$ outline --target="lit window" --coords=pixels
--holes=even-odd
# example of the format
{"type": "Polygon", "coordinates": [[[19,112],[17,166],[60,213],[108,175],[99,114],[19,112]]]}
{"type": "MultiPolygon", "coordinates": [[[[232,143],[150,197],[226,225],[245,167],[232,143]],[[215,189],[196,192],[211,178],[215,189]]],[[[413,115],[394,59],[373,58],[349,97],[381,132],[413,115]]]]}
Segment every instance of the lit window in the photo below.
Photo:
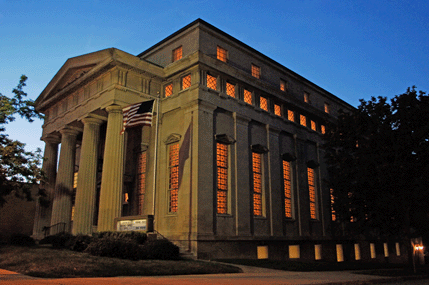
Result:
{"type": "Polygon", "coordinates": [[[165,87],[165,97],[171,96],[173,93],[173,86],[174,85],[170,84],[166,86],[165,87]]]}
{"type": "Polygon", "coordinates": [[[315,176],[314,169],[310,168],[307,168],[308,172],[308,186],[309,190],[310,206],[310,216],[313,220],[317,219],[316,208],[316,195],[315,176]]]}
{"type": "Polygon", "coordinates": [[[290,110],[288,110],[288,120],[294,122],[295,120],[294,111],[290,110]]]}
{"type": "Polygon", "coordinates": [[[285,81],[281,80],[280,81],[280,90],[282,91],[286,91],[287,89],[287,83],[285,81]]]}
{"type": "Polygon", "coordinates": [[[244,92],[244,102],[249,103],[247,104],[252,104],[252,93],[249,91],[245,89],[244,92]]]}
{"type": "Polygon", "coordinates": [[[253,211],[255,216],[262,216],[262,182],[261,161],[261,154],[253,152],[252,155],[253,188],[253,211]]]}
{"type": "Polygon", "coordinates": [[[74,172],[73,183],[73,188],[76,189],[77,187],[78,176],[78,172],[74,172]]]}
{"type": "Polygon", "coordinates": [[[260,99],[260,108],[266,111],[268,111],[268,102],[267,98],[261,96],[260,99]]]}
{"type": "Polygon", "coordinates": [[[147,157],[146,152],[139,153],[137,169],[138,175],[137,183],[138,203],[138,214],[141,215],[143,214],[143,208],[144,200],[146,185],[146,167],[147,157]]]}
{"type": "Polygon", "coordinates": [[[335,198],[334,197],[333,190],[331,187],[330,191],[331,203],[331,217],[332,221],[336,221],[336,213],[334,209],[335,198]]]}
{"type": "Polygon", "coordinates": [[[252,64],[251,68],[251,72],[252,76],[259,79],[260,77],[260,71],[261,73],[260,67],[256,66],[257,65],[252,64]]]}
{"type": "Polygon", "coordinates": [[[208,74],[207,75],[207,87],[214,90],[217,90],[217,78],[208,74]]]}
{"type": "Polygon", "coordinates": [[[304,102],[309,103],[310,103],[310,95],[308,93],[304,92],[304,102]]]}
{"type": "Polygon", "coordinates": [[[316,131],[316,125],[315,121],[311,120],[311,129],[315,131],[316,131]]]}
{"type": "Polygon", "coordinates": [[[216,157],[217,163],[217,214],[227,214],[227,204],[228,182],[228,146],[225,144],[217,143],[217,159],[216,157]]]}
{"type": "Polygon", "coordinates": [[[218,59],[224,62],[227,62],[227,50],[219,46],[217,46],[217,59],[218,59]]]}
{"type": "Polygon", "coordinates": [[[326,130],[325,131],[325,126],[323,125],[321,125],[321,133],[324,134],[325,134],[326,130]]]}
{"type": "Polygon", "coordinates": [[[169,212],[177,212],[178,208],[178,194],[179,186],[178,182],[179,158],[179,144],[177,143],[169,146],[169,212]]]}
{"type": "Polygon", "coordinates": [[[190,87],[191,85],[191,76],[190,74],[182,78],[182,90],[190,87]]]}
{"type": "Polygon", "coordinates": [[[324,103],[324,110],[326,113],[330,113],[330,105],[328,103],[324,103]]]}
{"type": "Polygon", "coordinates": [[[307,126],[306,117],[306,116],[301,114],[300,117],[300,124],[303,126],[307,126]]]}
{"type": "Polygon", "coordinates": [[[290,162],[283,160],[283,176],[284,188],[284,192],[285,206],[284,204],[285,210],[285,217],[288,218],[292,218],[292,202],[291,181],[291,171],[290,162]]]}
{"type": "Polygon", "coordinates": [[[275,115],[280,116],[281,116],[281,106],[277,104],[274,104],[274,111],[275,115]]]}
{"type": "Polygon", "coordinates": [[[235,85],[227,82],[226,85],[226,91],[227,95],[228,95],[235,98],[235,85]]]}
{"type": "Polygon", "coordinates": [[[181,59],[182,57],[182,46],[179,47],[173,50],[173,62],[181,59]]]}

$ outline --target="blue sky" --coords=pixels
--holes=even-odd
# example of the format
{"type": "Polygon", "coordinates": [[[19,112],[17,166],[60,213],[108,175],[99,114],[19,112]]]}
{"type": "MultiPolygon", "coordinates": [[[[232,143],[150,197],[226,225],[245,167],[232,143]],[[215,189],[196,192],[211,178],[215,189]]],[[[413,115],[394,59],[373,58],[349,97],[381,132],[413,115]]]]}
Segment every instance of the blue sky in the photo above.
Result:
{"type": "MultiPolygon", "coordinates": [[[[429,91],[429,1],[349,1],[345,0],[257,1],[115,1],[61,1],[30,1],[0,0],[0,93],[10,96],[22,73],[29,77],[25,90],[31,99],[35,100],[68,58],[111,47],[117,48],[136,55],[198,18],[202,19],[275,60],[354,106],[358,105],[361,98],[368,99],[372,96],[382,96],[391,97],[405,92],[407,87],[414,85],[420,90],[429,91]]],[[[19,120],[7,126],[7,132],[11,137],[26,143],[29,150],[45,146],[40,140],[42,122],[29,123],[19,120]]]]}

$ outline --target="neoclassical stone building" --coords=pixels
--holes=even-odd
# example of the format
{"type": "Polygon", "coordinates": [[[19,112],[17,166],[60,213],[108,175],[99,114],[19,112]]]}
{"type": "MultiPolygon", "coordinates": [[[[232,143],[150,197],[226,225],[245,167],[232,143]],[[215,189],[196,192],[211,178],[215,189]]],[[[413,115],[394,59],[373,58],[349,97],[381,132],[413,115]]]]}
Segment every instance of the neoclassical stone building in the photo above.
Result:
{"type": "Polygon", "coordinates": [[[308,257],[335,256],[335,249],[328,246],[331,217],[330,192],[325,183],[327,172],[323,161],[322,138],[327,122],[335,120],[339,109],[351,109],[350,105],[306,79],[229,35],[202,20],[198,19],[136,56],[114,48],[107,49],[68,59],[37,99],[35,108],[46,115],[42,135],[45,147],[43,168],[48,179],[42,186],[49,192],[51,208],[38,207],[33,236],[42,237],[44,228],[52,234],[63,230],[76,234],[90,234],[96,231],[115,230],[134,221],[153,217],[154,230],[200,258],[243,257],[308,257]],[[123,124],[122,109],[128,105],[155,99],[152,126],[127,128],[121,135],[123,124]]]}

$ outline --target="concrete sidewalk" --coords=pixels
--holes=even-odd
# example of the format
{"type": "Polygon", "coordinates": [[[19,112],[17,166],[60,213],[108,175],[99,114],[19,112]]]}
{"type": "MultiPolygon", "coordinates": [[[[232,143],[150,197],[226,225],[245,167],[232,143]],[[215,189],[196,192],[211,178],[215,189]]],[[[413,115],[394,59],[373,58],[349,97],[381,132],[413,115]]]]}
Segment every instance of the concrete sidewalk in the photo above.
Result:
{"type": "Polygon", "coordinates": [[[355,274],[346,271],[326,272],[297,272],[276,270],[245,266],[239,266],[243,269],[243,273],[229,274],[189,275],[161,276],[112,277],[80,278],[49,279],[30,277],[6,270],[0,269],[0,285],[12,284],[16,285],[39,284],[59,284],[63,285],[70,284],[89,284],[94,285],[117,284],[131,285],[136,284],[162,285],[171,284],[177,285],[192,284],[217,285],[234,284],[234,285],[247,284],[257,285],[262,284],[363,284],[377,284],[397,280],[397,278],[390,278],[367,275],[355,274]]]}

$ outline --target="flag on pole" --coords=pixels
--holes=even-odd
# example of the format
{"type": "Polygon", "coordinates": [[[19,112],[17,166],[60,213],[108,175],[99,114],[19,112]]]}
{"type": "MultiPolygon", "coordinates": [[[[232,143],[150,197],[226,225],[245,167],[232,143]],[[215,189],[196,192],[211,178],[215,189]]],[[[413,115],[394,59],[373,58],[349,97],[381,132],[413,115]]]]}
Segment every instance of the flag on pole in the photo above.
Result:
{"type": "Polygon", "coordinates": [[[151,127],[152,123],[154,100],[150,100],[148,101],[141,102],[134,104],[130,105],[122,109],[123,113],[123,127],[120,134],[124,134],[126,128],[137,126],[142,125],[140,126],[147,125],[151,127]]]}

